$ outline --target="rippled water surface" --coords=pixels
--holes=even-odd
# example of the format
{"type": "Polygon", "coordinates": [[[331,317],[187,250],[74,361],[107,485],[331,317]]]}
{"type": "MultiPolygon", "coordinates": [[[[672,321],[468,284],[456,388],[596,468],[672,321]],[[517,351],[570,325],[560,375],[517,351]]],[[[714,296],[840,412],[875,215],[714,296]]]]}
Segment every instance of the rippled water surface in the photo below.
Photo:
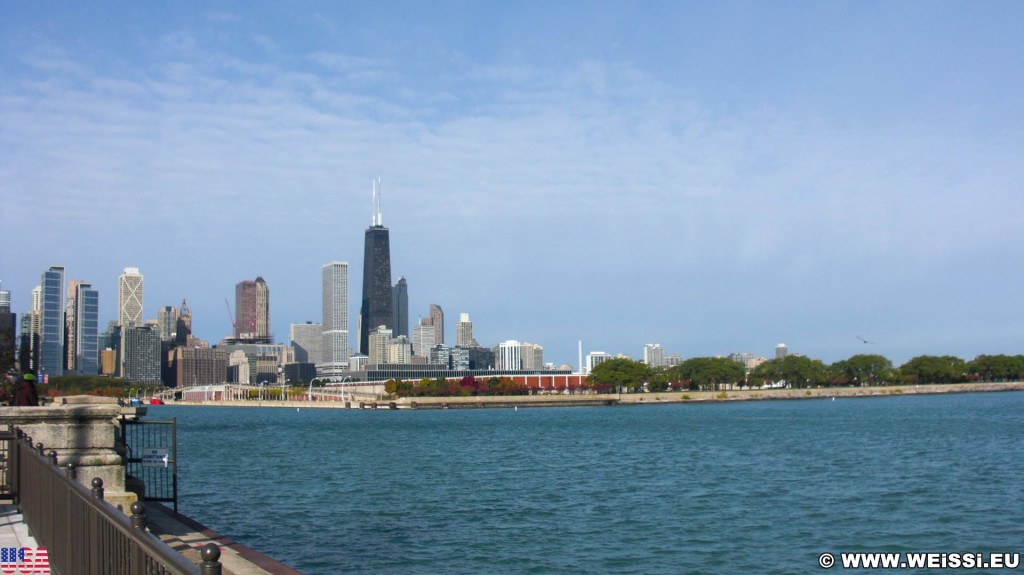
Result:
{"type": "Polygon", "coordinates": [[[308,574],[565,573],[597,574],[800,573],[819,571],[816,558],[824,551],[1024,552],[1024,392],[963,395],[648,406],[502,410],[380,411],[154,406],[149,418],[178,417],[181,512],[308,574]]]}

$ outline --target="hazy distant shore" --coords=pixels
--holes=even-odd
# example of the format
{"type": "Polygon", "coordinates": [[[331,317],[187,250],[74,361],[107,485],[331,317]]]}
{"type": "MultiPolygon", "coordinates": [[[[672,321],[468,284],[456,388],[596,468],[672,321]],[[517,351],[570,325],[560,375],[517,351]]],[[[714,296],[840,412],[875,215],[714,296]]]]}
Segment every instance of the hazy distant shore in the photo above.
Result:
{"type": "Polygon", "coordinates": [[[1024,381],[1009,382],[903,385],[868,387],[852,387],[789,389],[760,389],[694,392],[631,394],[622,395],[622,403],[714,401],[774,400],[789,399],[806,399],[840,397],[871,397],[901,395],[989,392],[1024,390],[1024,381]]]}
{"type": "MultiPolygon", "coordinates": [[[[612,394],[449,397],[400,398],[396,400],[364,398],[351,401],[351,409],[389,409],[393,405],[399,409],[441,409],[586,406],[591,405],[645,405],[675,403],[812,399],[830,398],[875,397],[909,395],[1014,391],[1024,390],[1024,381],[1011,382],[943,384],[793,389],[759,389],[612,394]]],[[[170,405],[194,405],[251,407],[344,408],[344,403],[323,401],[223,401],[193,402],[175,401],[170,405]]]]}

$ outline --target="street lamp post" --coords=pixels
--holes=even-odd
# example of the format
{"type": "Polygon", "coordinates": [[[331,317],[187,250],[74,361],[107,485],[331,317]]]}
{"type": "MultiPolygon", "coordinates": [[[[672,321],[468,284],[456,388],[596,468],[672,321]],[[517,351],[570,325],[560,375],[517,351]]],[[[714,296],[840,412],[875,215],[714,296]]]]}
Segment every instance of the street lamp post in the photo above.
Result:
{"type": "Polygon", "coordinates": [[[278,382],[281,386],[281,400],[282,402],[286,400],[285,389],[285,380],[283,374],[283,366],[279,363],[277,367],[278,382]]]}

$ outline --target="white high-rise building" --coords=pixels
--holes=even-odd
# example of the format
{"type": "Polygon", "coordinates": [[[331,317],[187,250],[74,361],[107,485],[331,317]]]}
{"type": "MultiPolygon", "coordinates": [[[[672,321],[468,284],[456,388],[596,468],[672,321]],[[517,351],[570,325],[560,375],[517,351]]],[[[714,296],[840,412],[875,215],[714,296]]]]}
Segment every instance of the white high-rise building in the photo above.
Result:
{"type": "Polygon", "coordinates": [[[508,340],[498,344],[495,355],[496,369],[501,370],[521,370],[523,365],[522,354],[522,345],[519,341],[513,340],[508,340]]]}
{"type": "Polygon", "coordinates": [[[392,338],[392,330],[383,325],[380,325],[369,333],[368,340],[369,355],[368,358],[368,365],[377,365],[389,362],[390,346],[392,338]]]}
{"type": "Polygon", "coordinates": [[[322,332],[321,361],[318,365],[318,375],[322,377],[331,377],[340,375],[348,366],[349,355],[348,314],[348,262],[332,261],[322,265],[322,332]]]}
{"type": "Polygon", "coordinates": [[[651,367],[661,367],[665,365],[664,354],[663,347],[659,344],[645,344],[643,351],[643,362],[651,367]]]}
{"type": "Polygon", "coordinates": [[[596,366],[606,361],[613,359],[611,355],[602,351],[593,351],[586,356],[586,371],[585,375],[589,375],[596,366]]]}
{"type": "Polygon", "coordinates": [[[413,353],[418,356],[428,357],[432,348],[438,343],[436,340],[436,330],[431,318],[421,318],[419,323],[413,330],[412,347],[413,345],[413,353]]]}
{"type": "Polygon", "coordinates": [[[460,313],[460,318],[456,326],[456,346],[466,348],[473,347],[474,343],[473,332],[473,326],[468,313],[462,312],[464,313],[460,313]]]}
{"type": "Polygon", "coordinates": [[[387,362],[393,364],[409,364],[413,353],[412,344],[407,336],[401,335],[390,340],[387,353],[388,357],[387,362]]]}
{"type": "Polygon", "coordinates": [[[144,289],[143,278],[138,268],[125,268],[119,279],[118,286],[118,325],[125,327],[142,327],[144,289]]]}
{"type": "Polygon", "coordinates": [[[788,355],[788,346],[784,343],[779,343],[775,349],[775,355],[776,359],[785,359],[788,355]]]}
{"type": "MultiPolygon", "coordinates": [[[[30,358],[38,358],[39,350],[39,340],[42,318],[42,286],[36,286],[31,292],[31,310],[29,314],[30,318],[30,358]]],[[[34,359],[32,366],[33,370],[39,371],[38,359],[34,359]]]]}

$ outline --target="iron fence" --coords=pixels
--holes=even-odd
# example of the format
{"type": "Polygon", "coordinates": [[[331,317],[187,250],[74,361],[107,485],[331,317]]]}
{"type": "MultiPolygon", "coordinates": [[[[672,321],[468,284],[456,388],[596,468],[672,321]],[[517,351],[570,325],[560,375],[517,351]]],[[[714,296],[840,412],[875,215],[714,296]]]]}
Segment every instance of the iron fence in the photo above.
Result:
{"type": "Polygon", "coordinates": [[[126,474],[142,482],[144,488],[139,498],[149,501],[172,503],[174,511],[178,512],[177,448],[176,419],[166,420],[147,420],[122,418],[120,425],[121,440],[126,448],[126,474]]]}
{"type": "Polygon", "coordinates": [[[145,508],[141,502],[132,503],[130,518],[103,500],[103,480],[94,477],[91,491],[75,479],[73,467],[57,467],[57,453],[51,450],[44,457],[44,446],[40,443],[33,447],[31,438],[16,429],[5,442],[8,456],[6,469],[9,487],[30,530],[40,546],[46,548],[52,573],[69,575],[221,575],[220,550],[214,543],[207,544],[201,552],[202,562],[197,567],[145,529],[145,508]]]}
{"type": "Polygon", "coordinates": [[[7,497],[12,497],[10,465],[11,452],[9,448],[11,441],[16,437],[12,426],[8,425],[5,429],[0,429],[0,496],[7,497]]]}

